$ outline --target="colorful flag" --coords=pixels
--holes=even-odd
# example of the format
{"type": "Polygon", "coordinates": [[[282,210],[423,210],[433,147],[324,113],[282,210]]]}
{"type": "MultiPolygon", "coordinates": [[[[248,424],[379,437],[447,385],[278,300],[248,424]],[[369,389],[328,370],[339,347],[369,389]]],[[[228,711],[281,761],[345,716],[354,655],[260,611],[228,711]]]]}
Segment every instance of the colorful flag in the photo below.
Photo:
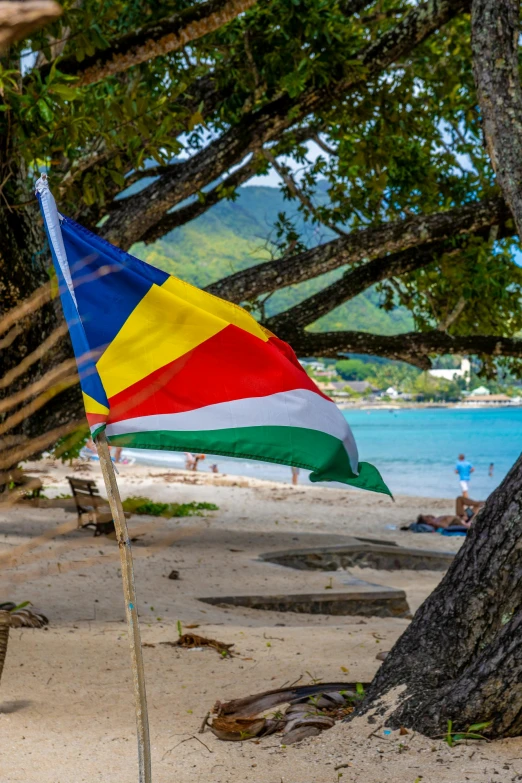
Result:
{"type": "Polygon", "coordinates": [[[336,481],[370,490],[390,494],[375,466],[360,461],[353,435],[342,413],[308,376],[289,347],[238,306],[200,290],[145,263],[114,246],[58,212],[45,175],[36,184],[60,290],[61,299],[78,366],[86,413],[93,437],[103,429],[111,444],[125,447],[214,454],[279,463],[311,470],[311,481],[336,481]]]}

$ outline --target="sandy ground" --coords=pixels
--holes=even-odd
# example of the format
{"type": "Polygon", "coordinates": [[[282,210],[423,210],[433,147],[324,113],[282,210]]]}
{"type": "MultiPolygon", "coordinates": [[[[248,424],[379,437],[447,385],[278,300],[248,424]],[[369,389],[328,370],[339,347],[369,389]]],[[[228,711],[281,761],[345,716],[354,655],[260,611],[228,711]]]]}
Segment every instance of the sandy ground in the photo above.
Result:
{"type": "MultiPolygon", "coordinates": [[[[200,517],[167,520],[133,516],[130,533],[141,535],[133,547],[147,680],[155,783],[255,781],[261,783],[454,783],[522,780],[522,740],[463,745],[452,749],[415,733],[387,735],[363,718],[339,726],[299,745],[281,748],[277,736],[256,742],[222,743],[209,733],[197,734],[201,721],[216,700],[226,700],[277,687],[297,679],[368,681],[379,665],[375,654],[390,647],[408,624],[406,619],[342,617],[271,612],[204,605],[197,597],[245,593],[321,592],[331,582],[333,589],[346,589],[347,572],[303,572],[261,562],[258,554],[275,550],[341,543],[347,535],[368,535],[416,547],[455,551],[462,539],[404,533],[388,527],[412,521],[420,511],[450,514],[454,502],[400,496],[395,501],[367,493],[314,487],[298,488],[250,479],[171,473],[148,467],[121,466],[119,482],[124,497],[137,494],[172,502],[205,501],[217,503],[219,510],[200,517]],[[238,656],[223,661],[215,651],[179,650],[159,643],[177,639],[177,622],[199,625],[196,633],[235,643],[238,656]],[[167,578],[173,568],[181,573],[178,582],[167,578]]],[[[116,542],[75,529],[75,515],[60,509],[41,509],[19,506],[0,512],[0,600],[29,601],[51,618],[48,630],[13,630],[0,689],[0,782],[47,783],[99,782],[124,783],[137,780],[136,742],[128,649],[116,542]]],[[[404,589],[414,611],[440,580],[440,573],[351,569],[350,574],[366,581],[404,589]]],[[[42,472],[48,498],[67,491],[65,476],[71,470],[42,461],[34,466],[42,472]]],[[[97,465],[88,474],[102,483],[97,465]]]]}

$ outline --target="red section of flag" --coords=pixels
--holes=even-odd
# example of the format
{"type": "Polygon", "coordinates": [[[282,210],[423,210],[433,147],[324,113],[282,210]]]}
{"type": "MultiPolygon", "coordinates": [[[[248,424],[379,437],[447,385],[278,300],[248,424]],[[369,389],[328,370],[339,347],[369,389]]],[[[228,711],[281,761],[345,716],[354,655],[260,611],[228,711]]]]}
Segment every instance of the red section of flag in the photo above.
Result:
{"type": "Polygon", "coordinates": [[[105,423],[107,418],[107,414],[102,414],[86,413],[86,417],[89,425],[89,427],[102,423],[105,423]]]}
{"type": "Polygon", "coordinates": [[[127,388],[109,400],[110,410],[108,422],[155,414],[184,412],[213,404],[239,399],[265,396],[295,389],[308,389],[328,399],[317,387],[298,363],[291,348],[278,338],[271,337],[267,343],[232,324],[193,350],[127,388]]]}

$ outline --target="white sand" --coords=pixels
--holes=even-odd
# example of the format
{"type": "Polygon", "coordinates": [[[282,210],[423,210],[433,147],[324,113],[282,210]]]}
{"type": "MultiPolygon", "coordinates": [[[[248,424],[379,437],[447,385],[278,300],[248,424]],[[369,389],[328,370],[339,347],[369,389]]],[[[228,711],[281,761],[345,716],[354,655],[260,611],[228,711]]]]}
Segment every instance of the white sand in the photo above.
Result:
{"type": "MultiPolygon", "coordinates": [[[[385,736],[364,718],[340,725],[303,744],[281,749],[277,736],[259,742],[222,743],[209,733],[197,734],[202,719],[217,699],[226,700],[273,688],[298,679],[369,681],[379,665],[377,651],[390,648],[409,622],[403,619],[322,616],[215,607],[196,600],[201,596],[251,593],[322,592],[332,576],[332,587],[342,589],[346,574],[296,571],[257,561],[259,553],[282,549],[341,543],[346,534],[365,534],[411,546],[455,551],[463,540],[388,530],[386,526],[412,522],[419,512],[451,513],[453,502],[400,496],[396,502],[368,493],[311,487],[297,488],[260,481],[178,473],[168,476],[160,469],[122,465],[119,480],[123,496],[138,494],[172,502],[213,501],[220,509],[204,517],[165,520],[133,516],[130,532],[143,531],[134,551],[143,640],[146,667],[155,783],[255,781],[261,783],[333,783],[340,780],[366,783],[449,783],[511,781],[522,772],[522,740],[473,744],[452,749],[416,734],[385,736]],[[223,661],[215,651],[179,651],[158,642],[177,639],[176,622],[199,624],[196,633],[235,643],[239,656],[223,661]],[[180,581],[166,579],[172,568],[180,571],[180,581]]],[[[38,509],[20,506],[0,513],[0,600],[29,601],[51,618],[49,630],[13,630],[0,689],[0,783],[136,782],[137,778],[136,744],[128,649],[116,542],[74,530],[75,515],[60,509],[38,509]]],[[[353,575],[374,583],[403,588],[414,611],[440,580],[440,573],[351,569],[353,575]]],[[[71,470],[41,462],[33,466],[42,471],[48,497],[68,491],[63,477],[71,470]]],[[[102,484],[98,466],[88,473],[102,484]]]]}

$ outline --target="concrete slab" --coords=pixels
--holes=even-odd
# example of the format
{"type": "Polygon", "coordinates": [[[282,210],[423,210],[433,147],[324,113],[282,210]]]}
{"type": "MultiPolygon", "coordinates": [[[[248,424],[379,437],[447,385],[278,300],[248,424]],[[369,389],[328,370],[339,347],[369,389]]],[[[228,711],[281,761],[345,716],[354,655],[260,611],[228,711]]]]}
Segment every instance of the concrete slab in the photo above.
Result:
{"type": "Polygon", "coordinates": [[[200,601],[216,606],[248,607],[254,609],[270,611],[347,616],[401,617],[408,618],[411,614],[404,591],[362,582],[362,580],[355,580],[357,584],[350,585],[350,590],[333,592],[325,589],[322,593],[308,593],[304,592],[282,595],[253,595],[215,596],[199,597],[200,601]]]}
{"type": "Polygon", "coordinates": [[[299,570],[312,570],[335,571],[352,567],[371,568],[379,570],[419,570],[446,571],[454,558],[454,553],[402,547],[401,546],[379,543],[372,543],[367,539],[354,539],[345,544],[307,549],[299,549],[267,553],[259,556],[264,561],[299,570]]]}

